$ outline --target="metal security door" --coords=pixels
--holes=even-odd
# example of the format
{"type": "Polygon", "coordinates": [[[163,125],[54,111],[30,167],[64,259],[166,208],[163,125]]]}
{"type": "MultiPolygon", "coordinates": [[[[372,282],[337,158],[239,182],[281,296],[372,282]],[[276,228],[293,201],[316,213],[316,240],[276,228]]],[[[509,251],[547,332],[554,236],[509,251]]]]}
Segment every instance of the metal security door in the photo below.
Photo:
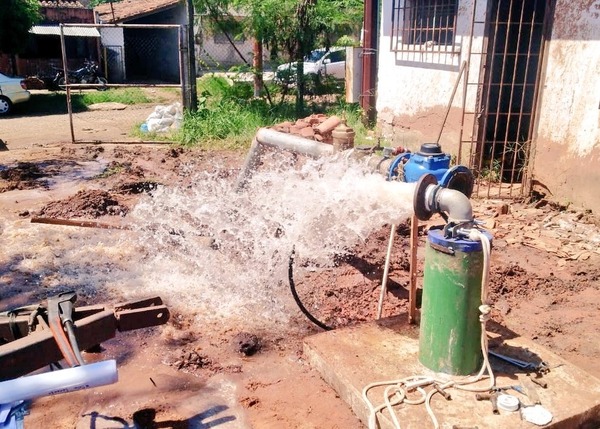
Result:
{"type": "Polygon", "coordinates": [[[527,168],[529,159],[535,111],[538,93],[545,29],[550,9],[547,0],[492,0],[488,5],[485,23],[486,42],[481,53],[483,62],[478,79],[478,98],[471,143],[469,160],[477,178],[475,191],[477,195],[489,197],[511,197],[527,194],[527,168]]]}

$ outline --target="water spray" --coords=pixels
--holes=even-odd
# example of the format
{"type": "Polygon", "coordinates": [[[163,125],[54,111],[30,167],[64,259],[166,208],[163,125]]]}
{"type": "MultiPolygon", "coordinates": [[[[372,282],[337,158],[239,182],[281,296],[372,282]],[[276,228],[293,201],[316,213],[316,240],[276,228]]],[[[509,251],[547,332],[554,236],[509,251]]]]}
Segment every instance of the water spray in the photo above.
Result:
{"type": "MultiPolygon", "coordinates": [[[[426,249],[420,326],[419,361],[432,374],[369,384],[363,391],[363,397],[370,410],[369,427],[377,428],[377,413],[387,408],[395,426],[401,428],[392,407],[401,404],[425,404],[435,428],[439,425],[430,405],[431,398],[437,393],[449,398],[448,389],[453,388],[478,392],[487,392],[496,385],[488,358],[485,326],[491,310],[487,300],[487,286],[491,245],[490,233],[480,229],[474,218],[470,198],[473,187],[473,176],[465,166],[449,167],[450,156],[442,152],[439,144],[424,144],[416,155],[406,151],[385,150],[382,155],[369,154],[368,163],[372,169],[384,174],[388,180],[414,184],[413,207],[416,219],[427,220],[437,213],[444,219],[444,225],[429,230],[426,249]],[[374,406],[367,394],[375,386],[386,386],[382,405],[374,406]],[[420,399],[407,399],[408,392],[420,392],[420,399]],[[480,386],[479,382],[487,378],[490,385],[480,386]],[[460,378],[448,380],[448,376],[460,376],[460,378]]],[[[333,153],[333,146],[269,130],[261,130],[257,135],[238,182],[238,189],[242,189],[257,166],[263,148],[271,147],[317,157],[333,153]]],[[[391,251],[391,244],[395,230],[393,225],[386,261],[386,269],[391,251]]],[[[361,153],[354,150],[354,156],[361,153]]]]}

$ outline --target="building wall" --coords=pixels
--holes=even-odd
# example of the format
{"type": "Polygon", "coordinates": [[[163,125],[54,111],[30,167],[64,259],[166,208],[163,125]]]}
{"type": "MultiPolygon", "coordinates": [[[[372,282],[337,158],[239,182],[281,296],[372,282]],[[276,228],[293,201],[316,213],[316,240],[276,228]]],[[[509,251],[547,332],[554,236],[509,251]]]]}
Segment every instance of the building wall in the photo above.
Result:
{"type": "MultiPolygon", "coordinates": [[[[390,51],[390,42],[392,27],[392,0],[384,0],[382,10],[380,48],[378,54],[378,65],[379,69],[377,91],[378,127],[383,137],[395,145],[402,145],[414,150],[422,143],[435,141],[442,126],[444,116],[463,61],[467,60],[474,0],[459,1],[455,42],[460,45],[460,54],[452,56],[448,54],[401,54],[390,51]]],[[[452,102],[451,110],[440,141],[444,150],[456,154],[458,149],[459,134],[462,117],[462,107],[464,74],[452,102]]],[[[475,27],[473,41],[473,51],[480,51],[483,40],[483,26],[475,27]]],[[[476,80],[479,73],[479,59],[477,55],[470,65],[470,81],[476,80]]],[[[483,20],[485,16],[486,0],[477,0],[477,20],[483,20]]],[[[475,103],[476,93],[473,89],[467,92],[467,108],[472,110],[475,103]]],[[[471,136],[472,123],[466,123],[464,127],[467,139],[471,136]]]]}
{"type": "MultiPolygon", "coordinates": [[[[223,35],[209,35],[207,34],[197,46],[196,60],[198,65],[199,70],[216,68],[221,69],[230,67],[234,65],[241,65],[245,64],[239,55],[223,35]]],[[[235,46],[244,57],[249,64],[252,64],[253,54],[253,40],[245,39],[244,41],[235,41],[235,46]]]]}
{"type": "Polygon", "coordinates": [[[600,2],[585,0],[557,0],[550,41],[546,45],[546,62],[538,107],[538,122],[534,139],[533,170],[534,188],[562,203],[571,203],[600,213],[600,2]]]}
{"type": "MultiPolygon", "coordinates": [[[[196,66],[198,73],[209,71],[222,71],[236,65],[252,64],[254,39],[246,39],[234,40],[235,49],[231,44],[223,32],[218,32],[210,28],[209,22],[209,18],[203,16],[196,20],[194,29],[196,48],[196,66]],[[240,54],[244,57],[245,61],[240,58],[240,54]]],[[[264,59],[266,59],[267,52],[265,50],[264,55],[264,59]]]]}
{"type": "Polygon", "coordinates": [[[53,23],[93,23],[94,21],[93,11],[91,9],[75,8],[45,7],[41,7],[40,12],[44,18],[43,21],[44,24],[53,23]]]}

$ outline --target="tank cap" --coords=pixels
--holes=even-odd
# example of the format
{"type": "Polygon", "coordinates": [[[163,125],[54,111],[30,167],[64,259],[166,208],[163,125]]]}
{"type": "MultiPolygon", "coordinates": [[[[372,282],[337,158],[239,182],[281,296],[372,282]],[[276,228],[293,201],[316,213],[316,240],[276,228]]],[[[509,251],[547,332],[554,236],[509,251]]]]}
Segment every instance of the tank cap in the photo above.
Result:
{"type": "Polygon", "coordinates": [[[497,397],[497,404],[499,409],[506,411],[515,411],[519,409],[520,401],[516,396],[506,394],[502,394],[497,397]]]}
{"type": "Polygon", "coordinates": [[[425,156],[441,155],[443,154],[441,146],[437,143],[425,143],[420,146],[419,154],[425,156]]]}

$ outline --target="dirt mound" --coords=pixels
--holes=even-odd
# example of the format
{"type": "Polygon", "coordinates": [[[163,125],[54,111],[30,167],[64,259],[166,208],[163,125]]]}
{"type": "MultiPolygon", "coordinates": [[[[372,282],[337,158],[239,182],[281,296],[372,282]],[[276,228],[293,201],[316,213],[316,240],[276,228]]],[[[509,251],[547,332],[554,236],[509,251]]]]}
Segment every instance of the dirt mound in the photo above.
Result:
{"type": "Polygon", "coordinates": [[[125,216],[130,209],[123,205],[108,192],[100,190],[84,190],[77,193],[77,194],[65,200],[51,202],[40,210],[39,216],[55,218],[97,218],[105,215],[118,216],[125,216]]]}
{"type": "Polygon", "coordinates": [[[47,175],[41,170],[37,164],[26,162],[20,162],[15,167],[11,167],[0,171],[0,179],[3,179],[0,183],[0,193],[14,190],[18,190],[38,188],[46,188],[47,186],[46,182],[38,180],[47,175]]]}

